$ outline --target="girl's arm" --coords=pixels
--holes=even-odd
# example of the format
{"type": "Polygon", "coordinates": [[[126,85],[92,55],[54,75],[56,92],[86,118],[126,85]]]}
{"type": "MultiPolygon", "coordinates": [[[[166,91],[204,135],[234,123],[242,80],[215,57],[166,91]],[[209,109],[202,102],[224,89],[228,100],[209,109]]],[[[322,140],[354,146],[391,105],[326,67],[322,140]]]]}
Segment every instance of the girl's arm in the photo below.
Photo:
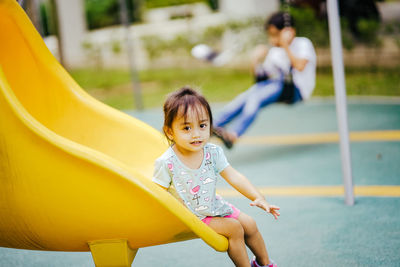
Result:
{"type": "Polygon", "coordinates": [[[294,55],[289,48],[289,46],[291,42],[295,36],[295,32],[293,28],[283,28],[280,34],[280,44],[282,47],[286,52],[290,60],[292,66],[299,71],[303,71],[306,66],[308,62],[308,60],[307,59],[295,57],[294,55]]]}
{"type": "Polygon", "coordinates": [[[262,194],[254,187],[246,177],[229,165],[229,166],[224,169],[220,174],[227,182],[243,195],[252,201],[251,206],[256,206],[270,213],[277,219],[280,214],[278,211],[280,208],[276,206],[268,204],[266,200],[262,194]]]}
{"type": "Polygon", "coordinates": [[[256,70],[259,65],[262,64],[266,57],[268,52],[268,47],[265,45],[258,45],[254,50],[252,54],[251,61],[251,69],[253,74],[256,74],[256,70]]]}

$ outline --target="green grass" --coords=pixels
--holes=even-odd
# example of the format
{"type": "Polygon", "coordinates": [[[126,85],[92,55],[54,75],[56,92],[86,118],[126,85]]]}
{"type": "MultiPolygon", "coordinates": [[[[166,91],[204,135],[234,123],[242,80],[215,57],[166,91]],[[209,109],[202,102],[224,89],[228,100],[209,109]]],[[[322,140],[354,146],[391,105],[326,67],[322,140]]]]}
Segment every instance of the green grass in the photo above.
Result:
{"type": "MultiPolygon", "coordinates": [[[[185,85],[200,89],[210,102],[219,102],[228,101],[251,85],[253,81],[248,69],[241,69],[205,67],[182,69],[174,68],[143,71],[139,73],[143,102],[146,108],[161,106],[167,94],[185,85]]],[[[72,75],[81,86],[97,99],[113,107],[120,109],[134,109],[133,90],[130,81],[130,74],[128,70],[110,70],[80,69],[71,71],[72,75]]],[[[400,66],[391,68],[346,68],[346,86],[348,95],[367,95],[400,96],[400,66]]],[[[334,92],[332,72],[330,68],[319,68],[317,72],[317,83],[313,96],[333,96],[334,92]]]]}
{"type": "MultiPolygon", "coordinates": [[[[345,74],[347,95],[363,95],[386,96],[400,96],[400,66],[396,67],[390,68],[362,67],[355,68],[357,67],[346,68],[345,74]]],[[[333,79],[331,68],[319,68],[317,74],[317,79],[316,88],[313,95],[316,96],[329,96],[334,95],[333,79]]]]}

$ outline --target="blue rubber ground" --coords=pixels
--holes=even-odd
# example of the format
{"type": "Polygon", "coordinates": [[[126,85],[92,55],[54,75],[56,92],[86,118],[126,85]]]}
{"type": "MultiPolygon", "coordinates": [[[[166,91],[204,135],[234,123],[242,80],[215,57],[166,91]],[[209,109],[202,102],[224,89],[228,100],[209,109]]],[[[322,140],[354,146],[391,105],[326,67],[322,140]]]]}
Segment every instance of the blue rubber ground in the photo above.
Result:
{"type": "MultiPolygon", "coordinates": [[[[266,242],[271,257],[281,266],[400,266],[400,197],[357,197],[355,206],[344,205],[344,197],[300,197],[270,196],[267,200],[281,207],[281,216],[278,222],[258,209],[249,206],[249,201],[243,197],[227,198],[232,203],[255,218],[266,242]]],[[[239,144],[231,151],[225,151],[231,164],[243,173],[258,187],[283,186],[342,185],[342,180],[339,145],[334,143],[330,144],[298,145],[251,145],[239,144]]],[[[246,134],[246,137],[255,136],[333,132],[337,130],[335,107],[333,99],[313,99],[306,103],[294,106],[274,105],[264,109],[246,134]]],[[[400,185],[400,141],[375,141],[373,142],[355,142],[351,144],[353,175],[355,185],[400,185]]],[[[132,266],[146,266],[197,267],[212,266],[225,267],[233,265],[226,254],[216,252],[201,240],[197,239],[189,241],[140,249],[132,266]]],[[[354,131],[400,130],[400,99],[349,99],[349,129],[354,131]]],[[[86,266],[94,266],[90,253],[42,252],[0,248],[0,267],[17,266],[86,266]]],[[[128,112],[157,128],[161,129],[162,118],[160,108],[141,112],[128,112]]],[[[222,105],[212,105],[216,116],[222,105]]],[[[229,187],[222,180],[220,187],[229,187]]]]}

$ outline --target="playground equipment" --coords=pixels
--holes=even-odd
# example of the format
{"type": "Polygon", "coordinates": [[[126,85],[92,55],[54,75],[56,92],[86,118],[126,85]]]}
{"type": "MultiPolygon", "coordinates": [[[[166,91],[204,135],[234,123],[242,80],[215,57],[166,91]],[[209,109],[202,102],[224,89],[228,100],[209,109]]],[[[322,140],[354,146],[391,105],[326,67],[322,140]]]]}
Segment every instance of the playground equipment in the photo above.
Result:
{"type": "Polygon", "coordinates": [[[228,244],[226,238],[214,232],[168,193],[160,188],[151,181],[153,161],[168,147],[161,134],[146,124],[97,101],[84,92],[53,57],[27,16],[15,0],[0,0],[0,219],[0,246],[23,249],[58,251],[91,251],[96,266],[130,266],[138,248],[200,237],[217,251],[226,251],[228,244]]]}

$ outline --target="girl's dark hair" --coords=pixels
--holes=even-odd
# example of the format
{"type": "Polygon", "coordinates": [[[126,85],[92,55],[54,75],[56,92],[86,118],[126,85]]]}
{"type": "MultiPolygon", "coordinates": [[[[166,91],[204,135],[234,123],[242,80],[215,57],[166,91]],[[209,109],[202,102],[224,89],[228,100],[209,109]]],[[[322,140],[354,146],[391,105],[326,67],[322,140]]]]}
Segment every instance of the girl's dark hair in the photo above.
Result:
{"type": "Polygon", "coordinates": [[[280,11],[280,12],[275,13],[268,19],[264,25],[264,29],[267,30],[270,25],[275,26],[278,30],[282,30],[285,27],[294,27],[295,25],[293,17],[289,14],[290,13],[280,11]]]}
{"type": "Polygon", "coordinates": [[[210,134],[211,134],[213,122],[212,114],[210,106],[206,99],[199,93],[191,88],[186,86],[170,94],[167,98],[164,104],[163,111],[164,109],[164,125],[163,130],[166,137],[168,138],[166,132],[166,128],[171,129],[174,120],[178,115],[183,115],[185,119],[186,119],[189,108],[195,111],[199,115],[202,111],[202,109],[206,110],[209,118],[210,128],[210,134]]]}

